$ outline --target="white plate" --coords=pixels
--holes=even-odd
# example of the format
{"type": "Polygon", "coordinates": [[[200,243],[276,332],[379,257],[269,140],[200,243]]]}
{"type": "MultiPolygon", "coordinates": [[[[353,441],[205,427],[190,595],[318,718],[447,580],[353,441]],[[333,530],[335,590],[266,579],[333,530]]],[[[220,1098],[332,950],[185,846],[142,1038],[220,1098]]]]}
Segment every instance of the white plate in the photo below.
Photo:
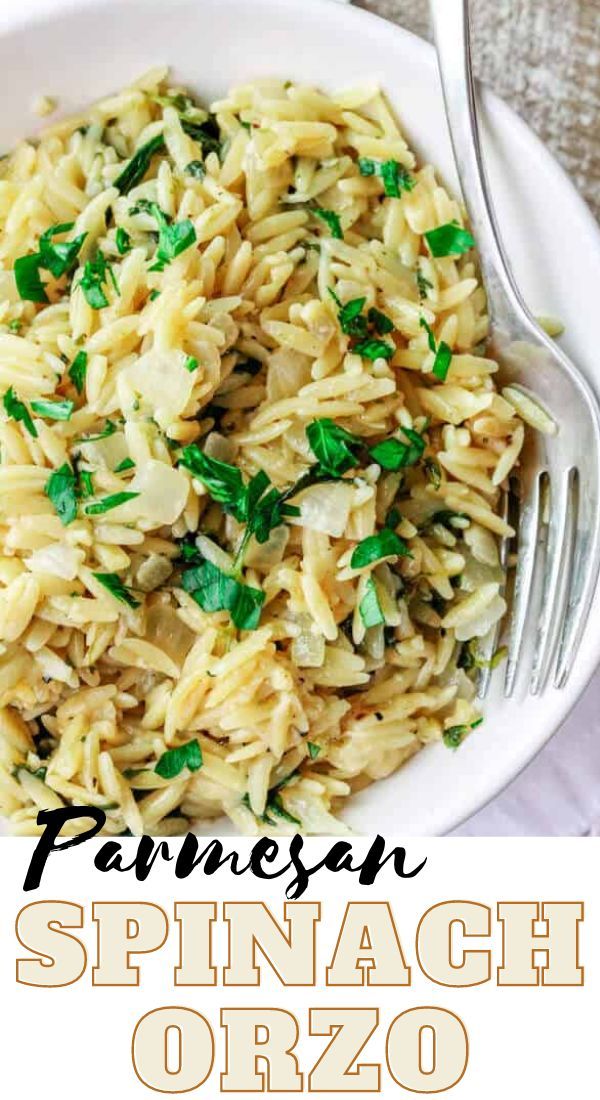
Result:
{"type": "MultiPolygon", "coordinates": [[[[222,94],[229,85],[264,75],[291,77],[327,87],[346,86],[367,79],[378,79],[390,97],[418,154],[435,164],[452,187],[457,188],[432,48],[416,37],[365,12],[317,0],[28,0],[3,0],[0,21],[0,141],[4,147],[37,128],[28,108],[40,92],[59,96],[62,111],[72,111],[115,89],[154,64],[172,63],[177,78],[193,86],[206,101],[222,94]]],[[[563,346],[596,385],[600,372],[597,347],[600,234],[594,220],[560,168],[521,120],[492,95],[484,96],[485,148],[500,222],[519,283],[533,311],[561,316],[567,326],[563,346]]],[[[523,693],[507,704],[498,693],[489,701],[485,725],[455,754],[440,745],[424,751],[399,773],[361,793],[349,803],[345,818],[357,831],[425,835],[445,833],[481,806],[513,778],[554,733],[576,701],[600,658],[599,593],[569,687],[560,693],[549,691],[540,702],[523,693]]]]}

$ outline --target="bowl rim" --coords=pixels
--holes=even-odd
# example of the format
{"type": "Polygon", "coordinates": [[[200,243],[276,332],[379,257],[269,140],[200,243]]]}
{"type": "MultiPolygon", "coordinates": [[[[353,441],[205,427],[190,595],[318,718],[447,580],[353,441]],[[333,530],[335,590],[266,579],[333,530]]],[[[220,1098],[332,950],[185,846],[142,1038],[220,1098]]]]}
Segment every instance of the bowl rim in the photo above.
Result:
{"type": "MultiPolygon", "coordinates": [[[[567,719],[581,698],[600,663],[600,633],[587,641],[585,669],[575,690],[568,693],[566,705],[555,707],[552,717],[541,723],[537,736],[528,738],[515,763],[514,758],[481,780],[476,777],[463,789],[459,814],[455,808],[436,812],[434,829],[420,831],[420,835],[442,835],[457,828],[499,795],[531,764],[567,719]]],[[[218,6],[220,12],[252,3],[256,8],[275,13],[286,8],[298,11],[301,2],[304,10],[319,13],[331,24],[355,25],[358,30],[369,28],[399,41],[437,75],[434,46],[402,26],[372,12],[329,0],[195,0],[195,5],[218,6]]],[[[142,8],[147,14],[164,7],[172,15],[177,6],[191,7],[194,0],[26,0],[3,0],[0,15],[0,38],[27,33],[28,29],[54,23],[68,16],[96,10],[106,16],[108,12],[123,11],[126,3],[130,8],[142,8]]],[[[484,84],[481,84],[483,111],[512,132],[534,155],[542,165],[541,174],[552,174],[563,190],[569,189],[571,206],[585,225],[587,245],[600,255],[600,228],[592,212],[564,169],[543,142],[517,112],[484,84]]],[[[591,380],[597,393],[600,386],[600,377],[591,380]]],[[[384,782],[394,782],[394,774],[384,782]]],[[[595,593],[597,602],[600,584],[595,593]]]]}

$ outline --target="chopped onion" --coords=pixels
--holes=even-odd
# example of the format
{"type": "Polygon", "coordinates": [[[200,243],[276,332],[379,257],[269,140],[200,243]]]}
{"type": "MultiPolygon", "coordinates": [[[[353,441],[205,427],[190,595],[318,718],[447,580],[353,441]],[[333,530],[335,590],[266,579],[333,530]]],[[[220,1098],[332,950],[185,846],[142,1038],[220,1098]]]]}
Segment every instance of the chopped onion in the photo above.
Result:
{"type": "Polygon", "coordinates": [[[314,632],[312,628],[312,622],[308,616],[302,616],[301,633],[293,640],[291,649],[292,659],[297,667],[321,668],[325,659],[325,639],[322,634],[314,632]]]}
{"type": "Polygon", "coordinates": [[[351,484],[343,482],[318,484],[307,489],[293,501],[301,508],[300,523],[305,527],[335,537],[342,537],[347,525],[354,496],[354,489],[351,484]]]}
{"type": "Polygon", "coordinates": [[[152,416],[164,431],[181,415],[190,399],[195,380],[194,374],[185,368],[185,356],[181,351],[163,352],[152,350],[139,358],[119,373],[117,380],[117,389],[120,406],[129,418],[152,416]]]}
{"type": "Polygon", "coordinates": [[[282,560],[290,535],[288,525],[280,525],[272,530],[267,541],[261,544],[252,539],[244,560],[248,566],[267,569],[279,564],[282,560]]]}
{"type": "Polygon", "coordinates": [[[159,603],[149,608],[146,619],[146,640],[161,649],[181,668],[183,663],[195,640],[195,635],[185,624],[172,607],[159,603]]]}
{"type": "Polygon", "coordinates": [[[63,543],[59,543],[35,550],[26,563],[32,572],[42,574],[47,573],[71,582],[77,575],[79,567],[85,559],[85,554],[82,550],[63,543]]]}
{"type": "Polygon", "coordinates": [[[311,361],[307,356],[292,349],[278,349],[269,355],[267,377],[267,397],[269,401],[276,401],[283,398],[296,396],[302,386],[311,381],[311,361]]]}
{"type": "Polygon", "coordinates": [[[139,521],[152,529],[167,525],[172,526],[180,516],[187,502],[189,487],[188,480],[182,472],[154,459],[150,459],[136,474],[127,490],[140,495],[106,514],[106,520],[120,523],[139,521]]]}
{"type": "Polygon", "coordinates": [[[204,453],[209,457],[228,463],[232,463],[235,456],[235,448],[230,439],[226,438],[218,432],[212,431],[207,436],[204,445],[204,453]]]}

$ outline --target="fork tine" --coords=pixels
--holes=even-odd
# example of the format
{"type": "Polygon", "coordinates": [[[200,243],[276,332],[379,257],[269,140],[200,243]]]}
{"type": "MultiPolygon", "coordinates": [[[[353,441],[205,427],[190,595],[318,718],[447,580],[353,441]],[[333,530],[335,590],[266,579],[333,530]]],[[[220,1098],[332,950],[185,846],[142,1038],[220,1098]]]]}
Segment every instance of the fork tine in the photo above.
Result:
{"type": "Polygon", "coordinates": [[[530,689],[533,695],[540,694],[544,689],[551,667],[562,625],[573,549],[575,512],[574,503],[574,485],[575,471],[570,469],[550,479],[550,511],[548,540],[544,573],[544,582],[541,612],[536,641],[536,651],[530,689]]]}
{"type": "MultiPolygon", "coordinates": [[[[477,678],[477,694],[480,699],[485,699],[489,690],[493,670],[490,663],[497,649],[502,629],[502,622],[500,620],[492,630],[488,638],[484,640],[480,647],[481,655],[486,663],[484,667],[479,670],[477,678]]],[[[507,536],[501,539],[499,555],[500,565],[504,574],[504,578],[500,591],[500,595],[505,596],[507,584],[507,574],[510,540],[507,536]]],[[[505,522],[509,522],[509,491],[504,491],[500,513],[505,522]]]]}
{"type": "Polygon", "coordinates": [[[577,492],[577,527],[571,573],[572,579],[564,625],[560,641],[557,668],[554,684],[557,689],[565,685],[577,654],[592,601],[598,576],[598,555],[594,553],[591,545],[594,528],[595,493],[586,490],[586,485],[578,475],[575,488],[577,492]]]}
{"type": "Polygon", "coordinates": [[[504,693],[507,698],[512,696],[514,690],[530,604],[538,549],[541,515],[541,472],[536,470],[527,474],[527,481],[523,482],[518,533],[518,555],[514,586],[508,646],[509,650],[504,688],[504,693]]]}

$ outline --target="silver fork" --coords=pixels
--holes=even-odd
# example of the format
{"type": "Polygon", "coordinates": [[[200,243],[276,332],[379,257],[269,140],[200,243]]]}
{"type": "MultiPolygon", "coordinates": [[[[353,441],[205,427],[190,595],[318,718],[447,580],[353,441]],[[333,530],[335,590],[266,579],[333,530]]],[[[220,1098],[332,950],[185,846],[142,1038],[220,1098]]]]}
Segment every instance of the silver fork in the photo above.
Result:
{"type": "MultiPolygon", "coordinates": [[[[555,688],[565,686],[577,654],[597,584],[600,553],[600,417],[595,394],[575,366],[538,326],[522,299],[502,243],[483,163],[471,60],[468,0],[429,0],[449,128],[463,194],[477,244],[490,315],[489,355],[499,361],[501,384],[514,386],[549,414],[556,427],[555,434],[542,434],[531,429],[517,474],[517,564],[508,618],[508,656],[504,686],[505,696],[512,696],[520,668],[530,670],[529,689],[534,695],[543,692],[552,673],[555,688]]],[[[481,674],[478,694],[486,695],[491,679],[489,669],[481,674]]]]}

